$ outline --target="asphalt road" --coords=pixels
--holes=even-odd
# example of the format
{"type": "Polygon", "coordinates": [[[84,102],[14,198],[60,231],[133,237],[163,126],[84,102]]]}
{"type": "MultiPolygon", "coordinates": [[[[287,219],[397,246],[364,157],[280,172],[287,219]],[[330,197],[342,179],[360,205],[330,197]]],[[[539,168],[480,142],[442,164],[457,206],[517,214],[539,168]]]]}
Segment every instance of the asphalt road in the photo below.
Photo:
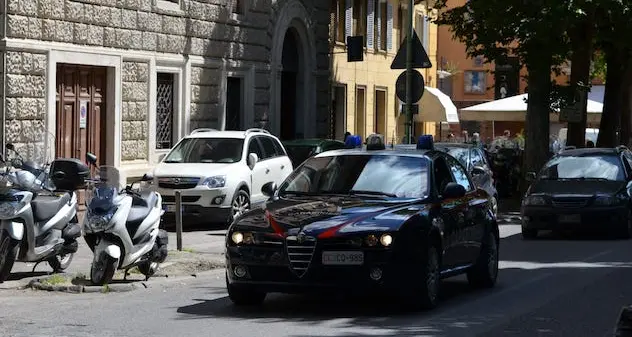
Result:
{"type": "Polygon", "coordinates": [[[58,336],[62,337],[161,336],[195,337],[204,336],[290,336],[294,337],[335,336],[357,337],[362,336],[557,336],[590,337],[611,336],[619,311],[623,305],[632,304],[632,272],[630,260],[632,241],[621,241],[604,238],[547,238],[537,241],[521,241],[518,226],[509,224],[501,226],[501,270],[498,286],[492,290],[472,291],[462,277],[444,281],[442,305],[432,312],[407,313],[400,311],[396,302],[369,296],[359,299],[275,295],[269,297],[262,308],[235,309],[226,297],[222,270],[183,283],[174,281],[131,293],[70,295],[24,291],[0,291],[0,335],[7,337],[23,337],[58,336]]]}

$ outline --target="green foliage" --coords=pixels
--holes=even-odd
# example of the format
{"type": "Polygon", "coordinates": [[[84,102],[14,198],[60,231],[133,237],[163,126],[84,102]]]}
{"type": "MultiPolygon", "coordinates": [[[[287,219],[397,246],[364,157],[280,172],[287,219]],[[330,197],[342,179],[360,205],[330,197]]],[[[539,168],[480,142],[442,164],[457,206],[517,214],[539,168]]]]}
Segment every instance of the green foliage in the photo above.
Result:
{"type": "Polygon", "coordinates": [[[599,51],[595,53],[593,60],[593,65],[591,71],[591,79],[598,79],[604,82],[606,81],[607,66],[605,54],[599,51]]]}

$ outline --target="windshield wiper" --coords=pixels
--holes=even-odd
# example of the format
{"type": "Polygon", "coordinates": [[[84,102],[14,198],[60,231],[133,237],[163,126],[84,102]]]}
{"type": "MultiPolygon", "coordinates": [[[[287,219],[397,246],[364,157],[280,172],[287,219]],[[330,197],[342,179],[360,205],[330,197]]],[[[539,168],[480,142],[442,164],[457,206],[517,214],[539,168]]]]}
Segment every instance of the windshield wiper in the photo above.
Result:
{"type": "Polygon", "coordinates": [[[396,194],[383,192],[376,191],[360,190],[350,190],[349,193],[351,195],[355,195],[362,194],[369,195],[384,196],[396,198],[397,196],[396,194]]]}

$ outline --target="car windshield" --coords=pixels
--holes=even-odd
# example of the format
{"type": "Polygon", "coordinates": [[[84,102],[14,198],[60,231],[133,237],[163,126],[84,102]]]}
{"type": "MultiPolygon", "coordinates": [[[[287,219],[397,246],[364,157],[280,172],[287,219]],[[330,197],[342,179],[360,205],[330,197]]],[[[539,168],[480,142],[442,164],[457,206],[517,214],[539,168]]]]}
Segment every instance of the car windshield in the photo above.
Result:
{"type": "Polygon", "coordinates": [[[316,146],[308,145],[285,145],[285,148],[294,166],[294,167],[298,167],[302,163],[316,153],[316,146]]]}
{"type": "Polygon", "coordinates": [[[166,163],[233,163],[241,161],[244,140],[235,138],[185,138],[168,154],[164,161],[166,163]]]}
{"type": "Polygon", "coordinates": [[[280,194],[360,194],[400,198],[423,198],[428,195],[429,187],[428,160],[420,157],[389,155],[363,155],[351,155],[331,156],[309,159],[299,168],[290,175],[280,187],[280,194]]]}
{"type": "Polygon", "coordinates": [[[613,155],[594,155],[590,156],[558,156],[549,161],[540,172],[540,179],[552,180],[569,179],[592,179],[616,181],[622,181],[625,179],[624,170],[618,157],[613,155]]]}
{"type": "Polygon", "coordinates": [[[469,155],[469,149],[467,148],[449,148],[448,150],[448,154],[449,154],[455,158],[466,168],[468,167],[469,155]]]}

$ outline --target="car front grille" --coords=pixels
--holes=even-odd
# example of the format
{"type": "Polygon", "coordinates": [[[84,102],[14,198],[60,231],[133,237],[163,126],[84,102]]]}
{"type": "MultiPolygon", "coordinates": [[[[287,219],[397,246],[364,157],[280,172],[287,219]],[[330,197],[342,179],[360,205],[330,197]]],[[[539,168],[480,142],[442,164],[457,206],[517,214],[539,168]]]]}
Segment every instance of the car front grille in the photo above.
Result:
{"type": "MultiPolygon", "coordinates": [[[[197,202],[200,198],[200,196],[182,196],[181,198],[182,202],[191,203],[197,202]]],[[[175,203],[175,196],[172,196],[164,195],[162,196],[163,202],[170,203],[175,203]]]]}
{"type": "Polygon", "coordinates": [[[190,189],[196,187],[200,179],[196,177],[162,177],[158,179],[158,185],[160,188],[171,189],[190,189]]]}
{"type": "Polygon", "coordinates": [[[288,257],[291,270],[299,277],[303,277],[307,272],[314,254],[316,246],[316,240],[314,237],[306,236],[300,234],[297,236],[288,236],[286,239],[286,244],[288,257]]]}
{"type": "Polygon", "coordinates": [[[552,200],[552,205],[557,208],[579,208],[583,207],[587,205],[589,200],[588,198],[556,198],[552,200]]]}

